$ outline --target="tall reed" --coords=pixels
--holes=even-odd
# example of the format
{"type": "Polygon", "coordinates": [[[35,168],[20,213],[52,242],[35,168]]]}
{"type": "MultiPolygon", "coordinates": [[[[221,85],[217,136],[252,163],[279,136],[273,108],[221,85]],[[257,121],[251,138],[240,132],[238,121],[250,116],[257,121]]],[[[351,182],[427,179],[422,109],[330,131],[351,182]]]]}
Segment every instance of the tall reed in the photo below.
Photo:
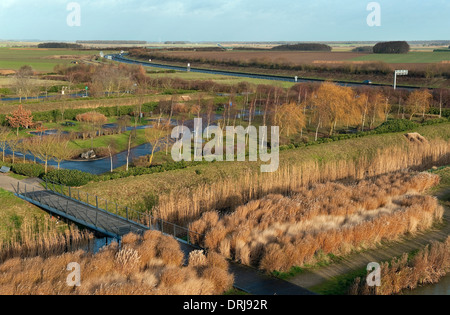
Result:
{"type": "Polygon", "coordinates": [[[222,217],[216,212],[205,213],[200,220],[193,222],[190,226],[191,231],[198,233],[191,235],[191,240],[206,248],[220,253],[228,258],[269,271],[286,271],[295,266],[299,266],[316,261],[321,254],[345,255],[353,250],[377,246],[382,240],[393,240],[408,233],[414,233],[428,229],[443,217],[443,210],[434,197],[417,195],[439,183],[439,177],[428,173],[396,173],[345,185],[336,183],[316,184],[311,187],[292,191],[289,197],[278,194],[270,195],[239,207],[233,212],[222,217]]]}
{"type": "Polygon", "coordinates": [[[38,257],[26,259],[17,258],[9,259],[0,265],[0,295],[36,295],[41,294],[54,295],[202,295],[221,294],[232,287],[235,278],[228,272],[228,263],[222,256],[212,253],[196,252],[196,259],[187,266],[183,266],[184,256],[177,241],[156,231],[149,231],[143,237],[132,235],[124,237],[121,249],[115,242],[96,254],[89,253],[82,251],[72,252],[46,258],[38,257]],[[81,287],[71,287],[66,284],[66,280],[70,273],[66,268],[72,262],[79,263],[81,270],[81,287]],[[201,260],[202,264],[194,263],[201,260]]]}
{"type": "Polygon", "coordinates": [[[434,166],[446,165],[450,163],[450,143],[442,140],[431,140],[427,145],[396,145],[378,150],[371,156],[363,155],[355,159],[338,159],[322,162],[312,159],[298,163],[283,164],[277,172],[265,174],[246,172],[235,178],[228,178],[217,182],[205,184],[191,188],[185,188],[159,196],[159,205],[156,210],[158,217],[185,225],[200,217],[205,212],[215,210],[232,210],[241,205],[255,199],[261,198],[269,194],[276,194],[289,195],[293,190],[316,183],[324,183],[330,181],[345,180],[359,180],[379,175],[408,169],[420,171],[428,169],[434,166]]]}
{"type": "Polygon", "coordinates": [[[444,242],[434,242],[421,250],[410,259],[408,254],[403,254],[400,258],[381,264],[381,287],[369,287],[364,279],[358,278],[355,281],[349,291],[349,295],[389,295],[398,294],[405,290],[413,290],[420,285],[429,284],[435,284],[450,271],[450,237],[444,242]]]}

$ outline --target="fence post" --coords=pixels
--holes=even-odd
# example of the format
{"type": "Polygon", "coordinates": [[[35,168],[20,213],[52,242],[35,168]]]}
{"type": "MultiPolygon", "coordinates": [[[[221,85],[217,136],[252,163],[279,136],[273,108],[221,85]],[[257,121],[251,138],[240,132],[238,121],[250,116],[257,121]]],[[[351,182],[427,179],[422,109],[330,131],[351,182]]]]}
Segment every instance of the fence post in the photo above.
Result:
{"type": "Polygon", "coordinates": [[[128,209],[128,207],[126,207],[126,219],[129,220],[128,209]]]}
{"type": "Polygon", "coordinates": [[[17,193],[20,194],[20,183],[18,180],[17,185],[17,193]]]}
{"type": "Polygon", "coordinates": [[[190,244],[190,235],[189,226],[187,229],[187,243],[190,244]]]}
{"type": "Polygon", "coordinates": [[[118,204],[116,203],[115,202],[116,206],[116,214],[118,217],[118,204]]]}
{"type": "Polygon", "coordinates": [[[105,200],[105,210],[108,211],[108,202],[109,201],[105,200]]]}
{"type": "Polygon", "coordinates": [[[98,210],[98,196],[96,196],[96,207],[98,210]]]}

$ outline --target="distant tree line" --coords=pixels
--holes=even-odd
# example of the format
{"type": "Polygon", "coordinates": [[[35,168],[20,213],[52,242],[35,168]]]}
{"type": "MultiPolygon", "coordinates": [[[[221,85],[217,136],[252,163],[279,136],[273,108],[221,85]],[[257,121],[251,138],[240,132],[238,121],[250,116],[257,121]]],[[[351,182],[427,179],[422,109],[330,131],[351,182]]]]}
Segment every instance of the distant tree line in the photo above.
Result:
{"type": "Polygon", "coordinates": [[[83,48],[83,46],[79,44],[68,43],[54,42],[51,42],[47,43],[42,43],[38,45],[38,48],[52,48],[71,49],[79,49],[83,48]]]}
{"type": "Polygon", "coordinates": [[[375,45],[373,49],[373,52],[379,54],[405,54],[409,52],[410,50],[410,45],[405,41],[394,41],[392,42],[382,42],[375,45]]]}
{"type": "Polygon", "coordinates": [[[331,51],[332,49],[329,45],[317,43],[302,43],[298,44],[291,44],[276,46],[272,48],[272,50],[283,51],[331,51]]]}
{"type": "Polygon", "coordinates": [[[120,40],[116,41],[112,40],[97,40],[83,41],[79,40],[75,42],[78,44],[100,44],[119,45],[144,45],[148,43],[145,41],[132,41],[120,40]]]}
{"type": "Polygon", "coordinates": [[[373,53],[373,46],[360,46],[362,47],[357,47],[352,50],[352,52],[370,53],[373,53]]]}

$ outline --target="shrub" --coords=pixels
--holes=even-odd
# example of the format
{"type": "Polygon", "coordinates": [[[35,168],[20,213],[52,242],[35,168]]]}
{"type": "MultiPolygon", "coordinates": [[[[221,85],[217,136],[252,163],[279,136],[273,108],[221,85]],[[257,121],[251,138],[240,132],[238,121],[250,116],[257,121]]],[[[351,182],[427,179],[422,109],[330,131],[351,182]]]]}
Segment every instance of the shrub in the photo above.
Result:
{"type": "Polygon", "coordinates": [[[76,170],[52,170],[42,177],[44,180],[58,184],[61,184],[66,186],[77,187],[85,185],[90,182],[94,180],[96,176],[88,173],[83,172],[76,170]]]}
{"type": "Polygon", "coordinates": [[[400,132],[413,130],[419,126],[420,125],[416,123],[408,120],[404,120],[398,119],[396,120],[391,120],[384,123],[377,128],[375,130],[377,134],[387,133],[394,132],[400,132]]]}
{"type": "Polygon", "coordinates": [[[13,164],[11,168],[12,171],[17,174],[22,175],[29,177],[41,177],[45,172],[44,166],[43,166],[39,164],[13,164]]]}

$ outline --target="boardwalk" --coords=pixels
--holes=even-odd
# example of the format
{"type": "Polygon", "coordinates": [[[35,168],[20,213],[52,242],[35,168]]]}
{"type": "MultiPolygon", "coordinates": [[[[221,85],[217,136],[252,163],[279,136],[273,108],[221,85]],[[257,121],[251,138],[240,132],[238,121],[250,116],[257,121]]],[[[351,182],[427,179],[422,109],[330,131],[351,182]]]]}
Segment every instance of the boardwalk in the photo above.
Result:
{"type": "MultiPolygon", "coordinates": [[[[137,214],[126,207],[126,217],[99,208],[99,199],[91,197],[91,202],[95,199],[93,206],[88,200],[82,201],[79,191],[73,191],[68,187],[57,185],[47,185],[47,189],[24,185],[17,182],[15,189],[15,195],[53,214],[67,219],[106,236],[120,240],[122,236],[131,233],[142,234],[151,229],[158,230],[168,235],[174,236],[180,242],[180,247],[187,259],[192,251],[200,249],[189,242],[189,236],[192,232],[186,228],[158,219],[153,218],[149,215],[137,214]],[[130,217],[137,218],[137,222],[130,217]]],[[[235,276],[235,287],[248,293],[256,295],[308,295],[313,294],[305,289],[294,284],[263,274],[255,269],[231,262],[230,270],[235,276]]],[[[116,204],[115,210],[119,210],[116,204]]]]}

